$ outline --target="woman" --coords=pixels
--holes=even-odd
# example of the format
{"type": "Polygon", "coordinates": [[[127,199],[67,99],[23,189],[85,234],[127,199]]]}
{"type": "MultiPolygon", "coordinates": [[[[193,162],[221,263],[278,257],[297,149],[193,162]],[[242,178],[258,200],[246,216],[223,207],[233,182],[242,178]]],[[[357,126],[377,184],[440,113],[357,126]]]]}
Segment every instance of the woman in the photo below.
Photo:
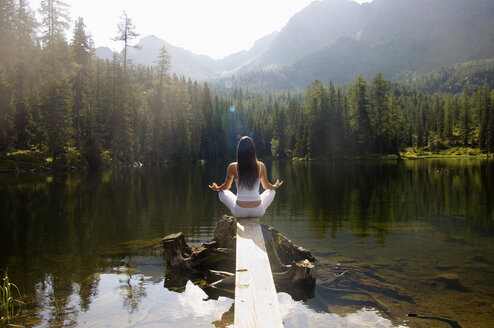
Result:
{"type": "Polygon", "coordinates": [[[275,192],[284,182],[277,180],[274,185],[268,182],[265,164],[257,160],[254,141],[249,136],[244,136],[239,140],[237,148],[237,161],[230,164],[227,170],[226,178],[223,184],[219,186],[214,182],[209,187],[214,190],[219,192],[219,198],[229,209],[234,216],[238,218],[255,217],[262,217],[274,198],[275,192]],[[235,195],[229,190],[234,179],[237,187],[237,195],[235,195]],[[260,183],[265,190],[262,194],[259,194],[260,183]]]}

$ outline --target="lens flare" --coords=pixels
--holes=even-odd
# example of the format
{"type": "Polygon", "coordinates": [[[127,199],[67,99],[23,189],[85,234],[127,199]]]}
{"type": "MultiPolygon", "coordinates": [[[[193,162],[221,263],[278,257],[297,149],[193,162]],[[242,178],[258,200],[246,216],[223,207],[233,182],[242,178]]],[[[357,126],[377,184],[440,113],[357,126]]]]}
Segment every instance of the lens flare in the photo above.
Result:
{"type": "Polygon", "coordinates": [[[225,87],[227,88],[231,88],[232,86],[232,84],[230,80],[226,80],[228,81],[225,81],[225,87]]]}
{"type": "Polygon", "coordinates": [[[230,108],[230,112],[233,113],[235,112],[235,106],[232,105],[230,108]]]}

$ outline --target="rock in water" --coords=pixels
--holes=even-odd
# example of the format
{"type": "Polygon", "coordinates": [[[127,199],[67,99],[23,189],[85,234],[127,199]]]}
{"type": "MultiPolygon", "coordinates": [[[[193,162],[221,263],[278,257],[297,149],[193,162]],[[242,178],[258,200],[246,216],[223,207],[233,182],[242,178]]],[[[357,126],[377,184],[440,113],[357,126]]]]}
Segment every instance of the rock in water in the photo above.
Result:
{"type": "MultiPolygon", "coordinates": [[[[180,285],[187,281],[184,277],[188,277],[192,280],[196,280],[211,295],[217,296],[217,291],[210,293],[211,289],[220,289],[227,290],[226,296],[233,294],[231,281],[235,271],[236,237],[237,221],[235,217],[224,215],[218,222],[214,234],[213,240],[208,243],[204,243],[193,248],[188,245],[182,232],[169,235],[163,238],[164,255],[168,266],[165,281],[165,286],[173,286],[173,290],[182,290],[180,285]],[[222,276],[223,278],[218,280],[218,276],[222,276]],[[200,272],[200,278],[196,275],[200,272]]],[[[263,234],[276,288],[280,291],[288,292],[296,300],[311,298],[314,294],[315,282],[315,268],[313,263],[315,259],[308,250],[294,244],[277,230],[272,227],[262,224],[261,227],[263,234]]]]}
{"type": "Polygon", "coordinates": [[[218,222],[215,229],[214,234],[213,241],[215,241],[218,247],[236,249],[236,227],[237,221],[235,217],[224,215],[218,222]]]}

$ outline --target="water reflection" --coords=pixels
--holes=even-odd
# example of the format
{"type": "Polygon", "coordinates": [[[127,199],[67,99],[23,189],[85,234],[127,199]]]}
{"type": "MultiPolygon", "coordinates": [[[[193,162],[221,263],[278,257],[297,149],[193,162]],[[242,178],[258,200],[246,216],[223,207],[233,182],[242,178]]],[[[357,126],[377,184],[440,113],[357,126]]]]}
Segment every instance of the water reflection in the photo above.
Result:
{"type": "Polygon", "coordinates": [[[438,217],[459,216],[464,217],[466,227],[484,235],[492,235],[494,231],[494,204],[492,200],[494,184],[488,182],[494,182],[494,163],[482,160],[468,160],[448,160],[369,162],[296,162],[291,165],[273,165],[273,172],[285,179],[286,188],[277,196],[283,200],[274,204],[289,204],[290,211],[286,214],[293,216],[304,215],[310,223],[315,238],[325,237],[328,229],[333,236],[344,226],[350,228],[355,235],[364,238],[370,234],[384,247],[389,227],[394,223],[434,215],[438,217]]]}
{"type": "MultiPolygon", "coordinates": [[[[379,316],[384,316],[396,325],[403,324],[405,312],[418,312],[456,318],[465,326],[481,327],[493,320],[494,283],[494,164],[481,160],[418,160],[397,162],[266,162],[271,180],[282,178],[284,183],[263,221],[275,227],[296,243],[310,250],[321,259],[355,266],[379,275],[388,284],[401,287],[413,301],[408,309],[401,303],[386,313],[379,309],[379,316]]],[[[216,221],[226,210],[206,185],[212,181],[222,181],[226,163],[200,166],[127,169],[13,176],[0,174],[0,269],[8,268],[12,281],[18,285],[28,303],[21,323],[26,325],[71,326],[95,326],[99,315],[103,321],[105,313],[96,308],[117,300],[126,326],[157,319],[149,313],[159,311],[151,303],[159,298],[176,300],[178,294],[163,287],[166,267],[161,256],[159,238],[182,230],[191,242],[201,243],[211,239],[216,221]]],[[[373,311],[361,309],[367,301],[357,299],[344,306],[322,291],[331,274],[320,261],[316,268],[318,285],[314,299],[293,306],[307,308],[314,321],[322,311],[321,318],[340,322],[329,313],[342,316],[358,313],[369,315],[373,311]]],[[[221,308],[206,320],[219,320],[232,303],[231,299],[211,306],[221,308]]]]}

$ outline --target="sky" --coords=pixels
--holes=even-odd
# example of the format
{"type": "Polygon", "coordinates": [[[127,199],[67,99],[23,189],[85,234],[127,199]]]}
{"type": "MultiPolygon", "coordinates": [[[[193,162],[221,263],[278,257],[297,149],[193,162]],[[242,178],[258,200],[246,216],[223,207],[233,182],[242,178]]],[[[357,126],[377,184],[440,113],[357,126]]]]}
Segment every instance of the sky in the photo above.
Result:
{"type": "MultiPolygon", "coordinates": [[[[117,52],[122,48],[122,44],[111,40],[117,33],[117,26],[124,10],[131,19],[140,36],[133,41],[137,43],[139,38],[150,35],[154,35],[175,46],[181,47],[191,51],[196,54],[204,54],[216,59],[219,59],[242,50],[247,50],[251,48],[255,41],[275,31],[279,31],[289,20],[296,13],[300,11],[315,0],[133,0],[63,0],[68,4],[72,22],[71,29],[68,34],[69,41],[72,34],[73,22],[79,17],[83,18],[87,29],[94,41],[95,47],[106,46],[117,52]]],[[[39,10],[41,0],[30,0],[31,10],[39,10]]],[[[369,2],[373,0],[352,0],[360,3],[369,2]]]]}

